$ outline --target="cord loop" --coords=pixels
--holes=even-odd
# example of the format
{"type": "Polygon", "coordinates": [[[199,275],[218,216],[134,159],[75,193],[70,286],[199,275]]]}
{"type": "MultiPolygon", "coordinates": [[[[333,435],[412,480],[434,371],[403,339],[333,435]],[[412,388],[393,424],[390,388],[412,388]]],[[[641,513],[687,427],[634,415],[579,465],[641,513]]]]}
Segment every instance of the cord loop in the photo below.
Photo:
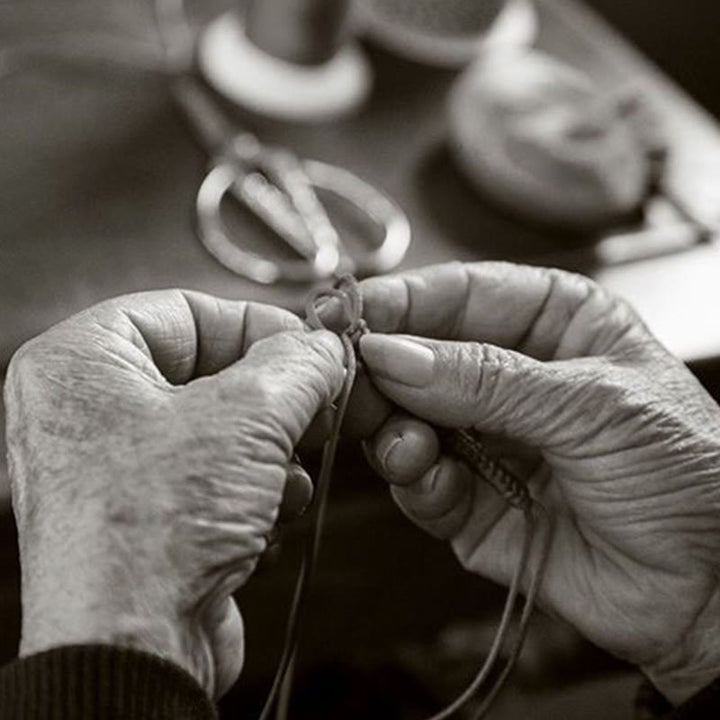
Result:
{"type": "Polygon", "coordinates": [[[314,329],[327,329],[347,337],[353,346],[357,347],[360,337],[370,331],[363,317],[363,307],[362,294],[357,280],[353,275],[347,274],[338,277],[334,285],[329,288],[320,288],[312,293],[309,297],[306,304],[306,322],[314,329]],[[343,313],[338,323],[334,322],[334,317],[330,319],[328,324],[321,318],[321,314],[331,301],[337,301],[343,313]]]}
{"type": "MultiPolygon", "coordinates": [[[[427,720],[447,720],[458,715],[472,700],[478,700],[479,693],[496,670],[497,675],[477,707],[469,716],[474,720],[484,718],[511,671],[520,653],[535,601],[542,581],[544,565],[549,553],[552,534],[550,522],[544,509],[531,495],[522,479],[513,475],[487,452],[480,437],[468,430],[438,430],[444,451],[466,465],[477,478],[490,484],[510,506],[522,513],[524,538],[521,552],[510,586],[500,622],[491,647],[483,665],[469,686],[450,705],[427,720]],[[523,581],[527,581],[527,590],[513,642],[508,643],[514,611],[523,581]],[[535,543],[539,540],[540,547],[538,560],[527,578],[535,543]],[[508,645],[509,658],[498,672],[497,664],[502,651],[508,645]],[[546,532],[539,538],[539,521],[545,518],[546,532]]],[[[329,487],[331,483],[341,428],[358,367],[357,345],[361,336],[369,331],[363,316],[362,293],[354,276],[348,274],[336,278],[333,287],[318,289],[311,294],[306,303],[306,322],[312,329],[325,329],[337,333],[344,346],[347,371],[333,421],[332,429],[324,449],[315,498],[311,507],[311,529],[306,539],[301,570],[297,583],[287,627],[283,653],[260,720],[269,720],[274,707],[276,720],[286,720],[291,690],[299,627],[316,565],[321,541],[329,487]]]]}

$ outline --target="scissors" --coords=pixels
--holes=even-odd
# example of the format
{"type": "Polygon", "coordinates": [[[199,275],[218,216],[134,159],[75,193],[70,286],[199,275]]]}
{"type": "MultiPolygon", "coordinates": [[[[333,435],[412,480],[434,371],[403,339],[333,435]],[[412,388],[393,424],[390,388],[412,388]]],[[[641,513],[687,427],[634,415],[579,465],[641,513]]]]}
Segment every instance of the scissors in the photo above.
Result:
{"type": "Polygon", "coordinates": [[[235,273],[266,285],[284,280],[310,282],[345,273],[368,275],[386,272],[399,264],[405,255],[411,240],[410,224],[403,210],[390,198],[348,170],[316,160],[300,159],[289,149],[263,144],[254,134],[231,123],[200,83],[189,75],[176,80],[173,88],[175,98],[211,157],[210,168],[198,191],[196,205],[199,237],[204,246],[221,264],[235,273]],[[274,259],[243,247],[241,239],[232,237],[222,217],[221,204],[228,193],[262,220],[299,257],[291,259],[274,259]],[[371,224],[380,228],[380,242],[368,243],[364,252],[350,254],[318,196],[316,189],[331,194],[348,204],[371,224]]]}

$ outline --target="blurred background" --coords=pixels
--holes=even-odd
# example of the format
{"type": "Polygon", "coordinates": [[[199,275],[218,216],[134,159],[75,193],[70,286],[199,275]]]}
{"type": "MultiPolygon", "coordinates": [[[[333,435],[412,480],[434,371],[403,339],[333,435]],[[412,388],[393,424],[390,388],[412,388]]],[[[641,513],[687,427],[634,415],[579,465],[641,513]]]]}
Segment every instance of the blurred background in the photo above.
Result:
{"type": "MultiPolygon", "coordinates": [[[[450,260],[508,259],[584,271],[631,300],[666,345],[684,359],[716,398],[720,398],[720,325],[713,316],[720,299],[720,257],[715,232],[720,215],[720,87],[717,41],[720,7],[714,0],[355,0],[276,0],[188,2],[184,18],[173,1],[117,0],[0,0],[0,373],[20,344],[64,317],[104,298],[144,289],[179,286],[236,298],[251,298],[300,310],[311,286],[324,282],[332,261],[319,261],[321,241],[295,226],[281,203],[264,204],[251,183],[242,184],[240,202],[230,202],[205,174],[222,163],[227,146],[194,124],[192,108],[209,106],[243,140],[235,146],[246,179],[269,157],[251,148],[278,146],[325,164],[306,167],[328,212],[308,211],[320,227],[329,218],[343,243],[337,259],[365,274],[450,260]],[[490,157],[511,123],[492,130],[484,113],[495,99],[486,68],[508,69],[503,53],[522,59],[541,53],[578,72],[579,96],[607,104],[629,95],[649,110],[656,135],[635,139],[642,152],[638,196],[612,185],[613,167],[598,170],[589,160],[578,177],[574,158],[541,157],[532,172],[551,174],[561,199],[565,182],[586,187],[587,211],[543,217],[527,192],[507,181],[507,158],[490,157]],[[180,76],[193,79],[190,113],[175,81],[180,76]],[[302,265],[307,276],[287,279],[302,265]]],[[[401,517],[355,447],[347,445],[332,493],[326,540],[302,645],[293,718],[420,718],[442,706],[470,679],[489,647],[505,591],[462,571],[446,547],[422,534],[401,517]]],[[[569,627],[538,613],[511,684],[491,714],[495,718],[630,718],[638,677],[635,671],[583,642],[569,627]]],[[[290,537],[277,564],[258,575],[238,597],[248,630],[246,672],[222,704],[223,717],[256,717],[278,657],[299,556],[290,537]]],[[[3,451],[0,455],[0,662],[14,657],[19,636],[19,582],[16,544],[3,451]]],[[[548,82],[563,85],[562,72],[551,68],[548,82]]],[[[608,125],[628,119],[618,111],[608,125]]]]}

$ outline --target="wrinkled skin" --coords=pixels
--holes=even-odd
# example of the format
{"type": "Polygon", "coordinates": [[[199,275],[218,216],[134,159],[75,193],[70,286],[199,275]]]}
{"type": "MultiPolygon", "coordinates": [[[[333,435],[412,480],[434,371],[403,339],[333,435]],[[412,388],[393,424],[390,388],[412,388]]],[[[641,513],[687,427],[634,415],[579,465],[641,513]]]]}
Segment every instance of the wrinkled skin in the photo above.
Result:
{"type": "MultiPolygon", "coordinates": [[[[554,271],[493,263],[442,266],[362,283],[366,318],[374,332],[360,343],[367,374],[358,381],[346,433],[368,436],[368,457],[390,483],[395,501],[418,525],[451,543],[464,567],[507,584],[518,560],[519,518],[492,491],[440,452],[434,426],[475,427],[523,478],[551,512],[554,534],[542,595],[544,606],[569,620],[592,641],[639,665],[671,700],[678,703],[720,674],[720,472],[720,412],[683,365],[657,343],[628,308],[586,280],[554,271]],[[430,359],[430,373],[408,360],[407,345],[389,342],[381,333],[402,333],[430,359]]],[[[314,418],[338,393],[343,377],[342,347],[334,335],[305,332],[300,320],[279,309],[175,291],[119,297],[68,320],[23,347],[11,362],[6,381],[9,459],[21,551],[24,655],[62,644],[107,642],[159,653],[188,670],[216,697],[235,680],[242,664],[242,623],[229,594],[248,579],[278,519],[295,516],[310,499],[309,479],[290,462],[293,449],[314,418]]]]}
{"type": "Polygon", "coordinates": [[[416,366],[399,345],[380,335],[364,337],[361,346],[365,366],[375,386],[395,408],[367,446],[369,460],[389,480],[397,504],[417,525],[450,542],[463,567],[507,585],[519,559],[522,515],[506,506],[490,488],[440,451],[433,426],[476,428],[522,477],[550,512],[554,533],[541,596],[543,606],[565,618],[593,642],[640,666],[671,701],[680,702],[720,675],[720,410],[687,369],[653,338],[630,309],[586,279],[556,271],[494,263],[430,267],[396,277],[370,279],[363,284],[367,320],[375,333],[398,333],[429,350],[433,371],[419,383],[416,366]]]}
{"type": "Polygon", "coordinates": [[[243,622],[229,594],[247,581],[279,516],[296,516],[310,500],[310,479],[290,462],[294,447],[318,411],[330,404],[343,381],[343,350],[338,338],[328,332],[306,332],[298,318],[280,309],[249,303],[223,301],[195,293],[163,291],[123,297],[102,304],[68,320],[23,347],[12,360],[6,383],[7,431],[14,504],[20,539],[23,611],[22,656],[63,644],[103,642],[133,647],[165,656],[193,674],[211,695],[220,695],[236,678],[242,666],[243,622]]]}

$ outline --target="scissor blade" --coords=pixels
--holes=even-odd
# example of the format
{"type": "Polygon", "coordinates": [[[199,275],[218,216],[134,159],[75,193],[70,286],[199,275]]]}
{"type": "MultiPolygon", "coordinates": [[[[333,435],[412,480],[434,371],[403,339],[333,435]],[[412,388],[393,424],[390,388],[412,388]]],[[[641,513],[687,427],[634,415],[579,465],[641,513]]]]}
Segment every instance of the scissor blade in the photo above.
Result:
{"type": "Polygon", "coordinates": [[[173,89],[174,96],[183,113],[188,119],[203,146],[211,156],[223,154],[227,148],[236,143],[238,137],[247,138],[259,149],[259,141],[249,132],[238,133],[236,128],[228,119],[197,81],[186,76],[176,80],[173,89]]]}
{"type": "Polygon", "coordinates": [[[341,240],[317,194],[303,163],[294,153],[281,149],[273,148],[268,150],[263,160],[263,169],[270,174],[279,187],[286,193],[305,226],[317,252],[330,249],[341,252],[341,240]]]}
{"type": "Polygon", "coordinates": [[[256,172],[248,173],[239,172],[232,187],[233,195],[261,219],[272,230],[301,256],[309,260],[314,260],[318,253],[317,249],[304,224],[285,195],[277,188],[269,183],[261,174],[256,172]]]}

